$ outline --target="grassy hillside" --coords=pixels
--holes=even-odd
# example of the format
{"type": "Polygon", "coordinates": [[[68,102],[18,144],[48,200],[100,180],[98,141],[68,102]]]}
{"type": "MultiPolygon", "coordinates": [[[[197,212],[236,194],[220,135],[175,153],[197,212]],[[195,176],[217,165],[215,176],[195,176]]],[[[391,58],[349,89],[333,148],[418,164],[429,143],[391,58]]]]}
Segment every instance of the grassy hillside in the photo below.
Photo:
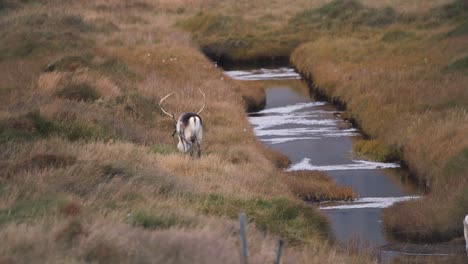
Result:
{"type": "Polygon", "coordinates": [[[213,5],[211,9],[204,9],[179,23],[180,27],[193,32],[195,39],[210,57],[226,62],[259,61],[286,58],[292,53],[291,63],[307,77],[316,92],[337,103],[346,105],[349,117],[355,120],[369,137],[370,141],[362,141],[355,145],[355,150],[378,160],[403,160],[419,183],[427,188],[430,195],[421,201],[401,204],[384,211],[384,224],[386,229],[396,237],[413,241],[437,241],[448,240],[461,235],[460,220],[468,211],[466,199],[468,192],[468,162],[467,158],[468,140],[468,90],[466,86],[468,71],[468,3],[462,0],[402,1],[339,0],[325,1],[277,1],[261,1],[225,1],[221,4],[213,5]]]}
{"type": "Polygon", "coordinates": [[[306,180],[303,176],[283,173],[276,167],[288,164],[285,158],[258,143],[246,118],[245,109],[257,107],[264,101],[264,92],[257,87],[228,80],[193,44],[189,35],[176,28],[175,23],[214,3],[207,1],[121,1],[96,1],[84,3],[79,1],[0,1],[0,187],[0,262],[29,263],[37,261],[68,263],[97,262],[186,263],[238,263],[238,229],[236,221],[239,212],[246,212],[250,219],[249,236],[251,263],[272,262],[278,237],[287,240],[284,263],[345,263],[370,262],[366,256],[346,255],[332,248],[327,220],[312,208],[304,205],[301,199],[340,199],[354,196],[350,190],[338,187],[318,173],[312,175],[318,182],[307,187],[300,183],[306,180]],[[157,102],[165,95],[175,90],[178,94],[167,102],[167,109],[178,113],[200,109],[202,102],[197,88],[206,92],[207,106],[203,113],[205,133],[202,159],[194,160],[175,152],[175,140],[171,136],[174,124],[158,110],[157,102]],[[321,184],[329,191],[323,192],[321,184]]]}

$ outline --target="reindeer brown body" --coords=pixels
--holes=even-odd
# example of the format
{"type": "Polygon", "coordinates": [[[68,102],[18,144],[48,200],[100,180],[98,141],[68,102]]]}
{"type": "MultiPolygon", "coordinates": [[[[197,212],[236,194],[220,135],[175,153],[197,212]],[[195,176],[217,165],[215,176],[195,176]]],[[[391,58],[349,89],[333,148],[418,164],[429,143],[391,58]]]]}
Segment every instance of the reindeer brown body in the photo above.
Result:
{"type": "MultiPolygon", "coordinates": [[[[167,95],[160,100],[159,105],[163,113],[171,117],[175,123],[175,130],[173,135],[177,134],[178,138],[178,142],[177,147],[179,151],[185,153],[189,152],[192,157],[194,152],[194,146],[197,145],[197,156],[200,157],[201,155],[201,146],[203,139],[203,123],[201,118],[199,115],[204,109],[206,104],[204,99],[204,104],[202,108],[196,113],[190,112],[186,112],[181,115],[177,121],[175,120],[175,116],[166,111],[162,106],[162,102],[174,93],[174,92],[167,95]]],[[[205,95],[200,89],[200,92],[203,96],[205,100],[205,95]]]]}

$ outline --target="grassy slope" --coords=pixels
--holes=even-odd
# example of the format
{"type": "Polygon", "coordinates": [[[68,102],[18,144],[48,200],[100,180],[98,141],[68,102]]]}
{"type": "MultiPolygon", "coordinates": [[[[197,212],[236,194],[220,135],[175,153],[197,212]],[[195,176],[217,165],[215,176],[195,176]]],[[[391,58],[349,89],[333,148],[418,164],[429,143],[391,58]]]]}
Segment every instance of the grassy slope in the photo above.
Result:
{"type": "MultiPolygon", "coordinates": [[[[96,1],[86,5],[65,1],[28,2],[24,1],[0,1],[0,145],[0,262],[30,263],[40,258],[45,262],[135,262],[184,263],[189,259],[196,263],[238,263],[236,217],[242,210],[250,216],[249,235],[251,262],[264,263],[272,260],[276,238],[280,236],[301,247],[287,246],[284,257],[285,263],[338,263],[368,261],[363,256],[343,256],[323,241],[329,238],[328,224],[321,215],[294,196],[294,187],[274,165],[283,164],[280,156],[258,144],[244,113],[245,101],[261,103],[262,91],[224,78],[222,72],[203,56],[191,42],[187,34],[175,29],[173,25],[193,9],[203,8],[208,2],[158,1],[144,2],[96,1]],[[206,92],[208,104],[204,112],[205,136],[203,156],[199,161],[175,153],[171,122],[160,112],[156,102],[168,92],[177,91],[178,95],[167,102],[167,108],[177,113],[198,109],[201,103],[196,100],[184,101],[182,95],[196,98],[198,87],[206,92]]],[[[334,186],[327,180],[321,179],[329,189],[335,189],[337,195],[349,197],[352,193],[334,186]]],[[[317,197],[315,184],[309,190],[301,185],[300,196],[317,197]]]]}
{"type": "Polygon", "coordinates": [[[181,27],[191,31],[204,51],[214,58],[237,61],[261,60],[274,57],[287,57],[293,51],[291,61],[313,84],[317,91],[337,102],[346,104],[350,114],[373,140],[360,142],[356,146],[356,150],[380,160],[394,160],[403,159],[420,182],[430,191],[430,195],[421,201],[398,205],[385,211],[384,218],[387,229],[398,237],[415,241],[433,241],[446,240],[461,235],[460,218],[468,211],[466,197],[468,192],[467,171],[468,128],[467,116],[468,98],[466,86],[467,77],[468,9],[466,1],[458,0],[406,1],[361,1],[347,0],[325,1],[284,1],[279,0],[266,3],[262,1],[225,1],[221,4],[213,4],[210,9],[206,9],[179,23],[181,27]]]}

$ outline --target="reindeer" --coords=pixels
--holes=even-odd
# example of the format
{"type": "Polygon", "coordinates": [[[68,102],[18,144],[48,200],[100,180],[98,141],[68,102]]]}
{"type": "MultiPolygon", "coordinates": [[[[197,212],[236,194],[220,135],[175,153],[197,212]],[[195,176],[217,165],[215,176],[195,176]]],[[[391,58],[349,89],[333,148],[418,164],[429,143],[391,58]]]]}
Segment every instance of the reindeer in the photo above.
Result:
{"type": "Polygon", "coordinates": [[[463,221],[464,232],[466,251],[467,257],[468,255],[468,215],[466,215],[463,221]]]}
{"type": "Polygon", "coordinates": [[[206,105],[206,100],[205,95],[200,88],[199,90],[203,97],[204,103],[201,109],[195,113],[191,112],[186,112],[181,114],[177,121],[175,118],[175,115],[168,112],[162,107],[162,103],[169,97],[175,93],[175,92],[170,93],[162,98],[159,103],[159,107],[161,108],[162,112],[172,118],[174,122],[175,130],[172,135],[173,137],[177,132],[178,138],[178,142],[177,147],[179,151],[185,153],[190,152],[191,157],[193,157],[194,147],[195,143],[197,146],[197,154],[199,159],[201,155],[201,146],[203,138],[203,133],[202,120],[199,115],[204,109],[206,105]]]}

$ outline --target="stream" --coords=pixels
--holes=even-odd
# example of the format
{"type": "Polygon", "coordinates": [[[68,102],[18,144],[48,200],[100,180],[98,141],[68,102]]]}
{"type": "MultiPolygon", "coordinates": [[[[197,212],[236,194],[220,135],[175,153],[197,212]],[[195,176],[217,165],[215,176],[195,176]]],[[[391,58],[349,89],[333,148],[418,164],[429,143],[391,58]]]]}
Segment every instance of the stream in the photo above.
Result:
{"type": "Polygon", "coordinates": [[[288,156],[292,163],[288,170],[315,170],[324,171],[329,175],[340,185],[352,187],[358,198],[351,202],[341,202],[313,204],[327,215],[331,223],[333,231],[337,240],[345,244],[353,240],[357,240],[373,248],[379,247],[389,243],[382,229],[381,216],[382,209],[390,206],[397,202],[420,198],[420,194],[414,186],[410,184],[405,172],[397,163],[384,163],[355,158],[352,149],[354,139],[362,137],[361,132],[341,118],[341,113],[330,103],[314,100],[310,94],[307,85],[292,68],[284,68],[225,71],[225,74],[234,79],[246,81],[260,81],[264,83],[267,95],[265,108],[261,111],[248,114],[255,133],[262,142],[272,148],[288,156]]]}

